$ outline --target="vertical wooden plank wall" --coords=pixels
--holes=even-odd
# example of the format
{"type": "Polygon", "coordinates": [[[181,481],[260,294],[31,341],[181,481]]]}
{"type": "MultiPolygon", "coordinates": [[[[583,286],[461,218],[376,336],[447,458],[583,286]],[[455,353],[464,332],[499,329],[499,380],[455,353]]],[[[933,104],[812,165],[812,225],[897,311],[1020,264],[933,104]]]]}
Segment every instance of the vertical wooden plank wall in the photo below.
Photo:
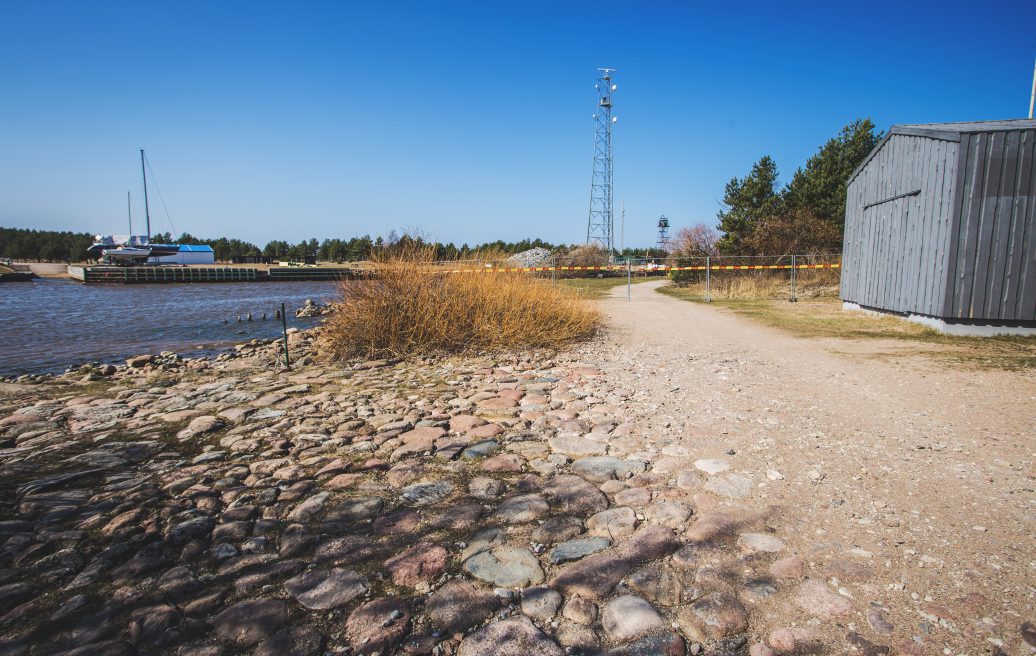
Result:
{"type": "Polygon", "coordinates": [[[1027,129],[964,135],[959,160],[963,173],[959,211],[959,230],[956,247],[951,255],[951,288],[946,291],[946,316],[959,319],[999,321],[1036,321],[1036,214],[1036,131],[1027,129]]]}
{"type": "Polygon", "coordinates": [[[902,134],[891,134],[848,187],[841,292],[842,299],[868,307],[898,312],[937,315],[942,309],[946,284],[945,262],[952,219],[952,199],[957,160],[957,143],[949,140],[902,134]]]}

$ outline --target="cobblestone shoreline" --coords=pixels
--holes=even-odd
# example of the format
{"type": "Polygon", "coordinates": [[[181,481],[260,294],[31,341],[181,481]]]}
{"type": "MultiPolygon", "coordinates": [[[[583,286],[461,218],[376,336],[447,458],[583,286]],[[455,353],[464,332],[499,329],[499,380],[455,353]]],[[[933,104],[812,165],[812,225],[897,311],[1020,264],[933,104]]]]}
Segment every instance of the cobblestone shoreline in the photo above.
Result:
{"type": "MultiPolygon", "coordinates": [[[[182,360],[173,355],[132,357],[125,366],[0,386],[0,504],[0,654],[175,654],[179,655],[458,654],[749,654],[823,653],[848,649],[873,656],[890,650],[874,637],[892,633],[881,607],[862,604],[839,582],[810,576],[808,564],[785,545],[779,508],[742,513],[721,503],[745,495],[747,482],[722,458],[695,458],[679,444],[650,448],[627,419],[633,393],[609,381],[595,365],[565,355],[329,363],[318,361],[313,334],[295,332],[290,349],[300,358],[291,372],[281,369],[277,341],[253,341],[213,360],[182,360]],[[831,645],[831,625],[845,638],[831,645]]],[[[865,566],[845,561],[839,579],[866,576],[865,566]]]]}

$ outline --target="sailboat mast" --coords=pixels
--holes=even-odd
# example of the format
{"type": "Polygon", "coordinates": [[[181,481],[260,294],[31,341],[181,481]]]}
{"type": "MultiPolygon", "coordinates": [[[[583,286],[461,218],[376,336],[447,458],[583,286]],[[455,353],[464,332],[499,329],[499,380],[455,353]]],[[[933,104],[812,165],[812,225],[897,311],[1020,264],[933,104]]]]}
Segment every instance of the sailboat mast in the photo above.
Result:
{"type": "Polygon", "coordinates": [[[131,191],[127,190],[127,209],[128,213],[129,235],[132,235],[132,218],[131,201],[130,192],[131,191]]]}
{"type": "Polygon", "coordinates": [[[150,239],[150,223],[147,188],[145,164],[144,153],[144,149],[140,148],[143,184],[144,188],[145,211],[146,219],[147,235],[150,239]]]}

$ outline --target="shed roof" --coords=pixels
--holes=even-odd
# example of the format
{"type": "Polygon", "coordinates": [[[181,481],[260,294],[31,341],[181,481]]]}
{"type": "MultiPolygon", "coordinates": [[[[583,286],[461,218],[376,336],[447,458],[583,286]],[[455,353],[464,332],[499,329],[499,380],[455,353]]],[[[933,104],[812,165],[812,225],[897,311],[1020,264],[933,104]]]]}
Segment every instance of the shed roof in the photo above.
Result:
{"type": "Polygon", "coordinates": [[[206,245],[201,245],[181,244],[179,247],[179,252],[213,252],[213,250],[210,246],[206,245]]]}
{"type": "Polygon", "coordinates": [[[1004,131],[1030,129],[1036,129],[1036,119],[1006,119],[997,120],[918,124],[901,124],[893,125],[875,147],[850,175],[846,183],[851,183],[859,173],[881,149],[893,135],[921,136],[948,141],[960,142],[960,134],[1004,131]]]}
{"type": "Polygon", "coordinates": [[[955,141],[959,141],[959,135],[963,133],[972,133],[1030,129],[1036,128],[1036,119],[1008,119],[1002,120],[917,124],[900,124],[894,125],[889,129],[889,134],[900,134],[916,136],[925,136],[955,141]]]}
{"type": "Polygon", "coordinates": [[[912,128],[921,130],[950,131],[959,133],[966,132],[977,132],[1024,129],[1036,127],[1036,119],[1024,119],[989,120],[983,121],[955,122],[919,124],[908,124],[896,125],[891,129],[902,128],[912,128]]]}

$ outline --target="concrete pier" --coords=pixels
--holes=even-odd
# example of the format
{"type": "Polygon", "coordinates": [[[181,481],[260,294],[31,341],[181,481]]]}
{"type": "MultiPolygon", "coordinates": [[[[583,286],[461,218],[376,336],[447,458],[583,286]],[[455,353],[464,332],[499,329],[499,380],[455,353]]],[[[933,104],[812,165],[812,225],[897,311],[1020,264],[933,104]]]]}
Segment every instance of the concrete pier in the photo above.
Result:
{"type": "Polygon", "coordinates": [[[294,267],[272,267],[268,269],[237,267],[197,267],[151,266],[121,267],[111,266],[68,266],[68,274],[72,279],[87,283],[145,284],[227,282],[328,281],[357,278],[357,270],[349,268],[315,267],[298,268],[294,267]]]}

